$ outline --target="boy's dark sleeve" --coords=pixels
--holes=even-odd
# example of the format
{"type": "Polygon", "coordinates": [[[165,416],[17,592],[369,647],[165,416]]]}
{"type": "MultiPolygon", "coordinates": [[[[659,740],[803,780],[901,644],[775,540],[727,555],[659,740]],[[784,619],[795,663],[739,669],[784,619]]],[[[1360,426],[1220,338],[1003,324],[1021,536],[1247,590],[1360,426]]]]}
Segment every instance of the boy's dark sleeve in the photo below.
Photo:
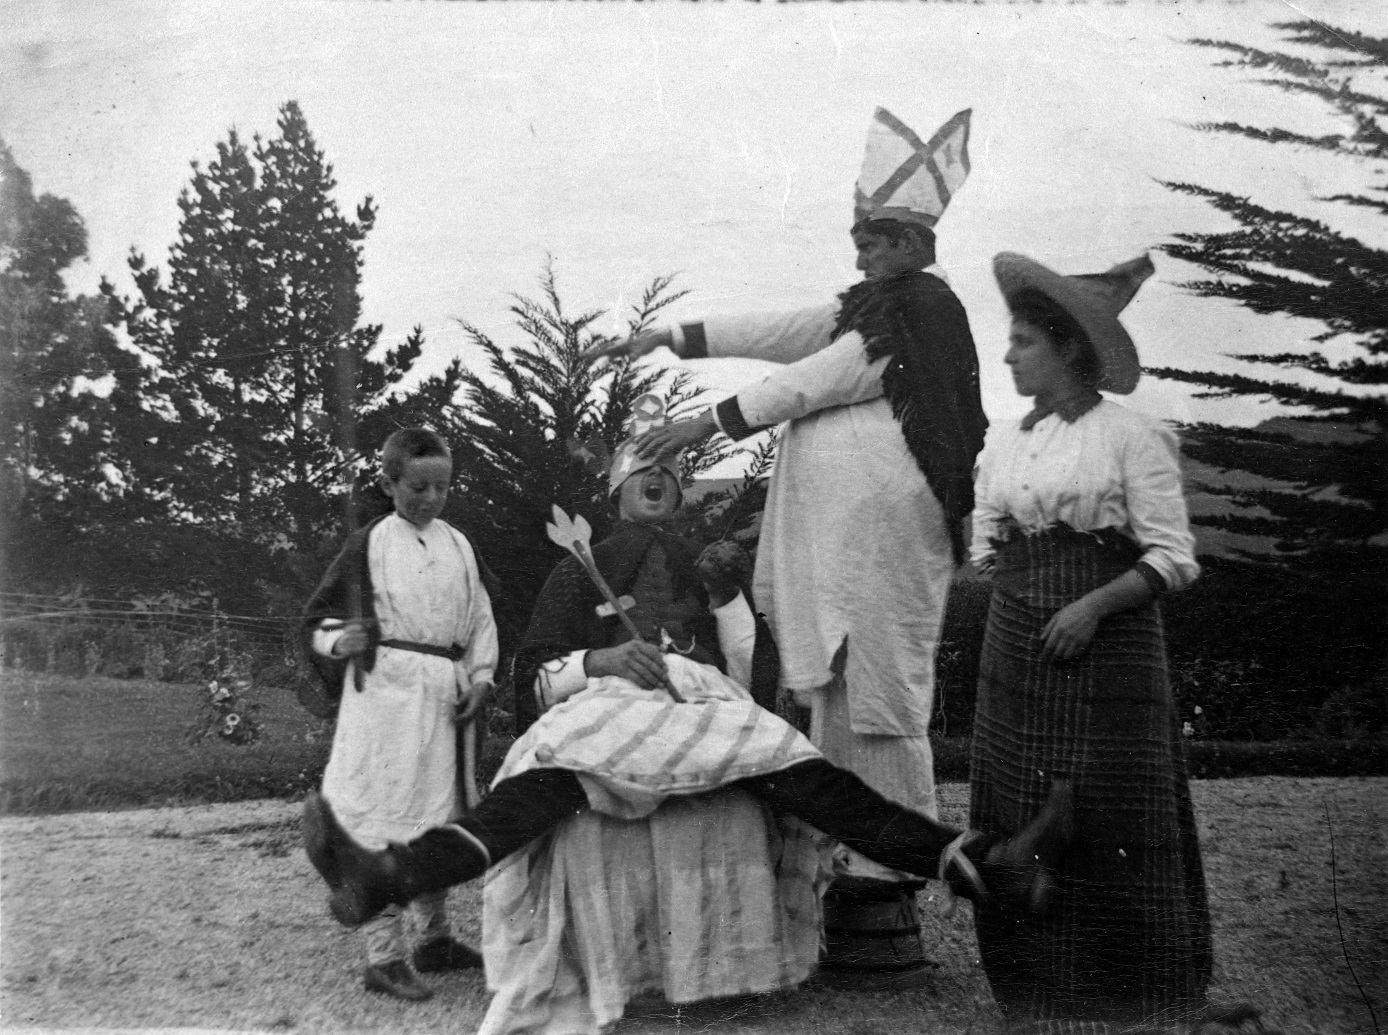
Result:
{"type": "MultiPolygon", "coordinates": [[[[331,718],[336,714],[348,665],[347,659],[323,656],[313,649],[313,633],[324,619],[347,620],[350,616],[350,587],[354,580],[362,592],[362,607],[369,610],[370,593],[369,578],[365,572],[365,546],[369,529],[363,529],[350,536],[322,579],[306,606],[300,621],[298,637],[301,651],[321,681],[321,694],[316,694],[310,689],[300,689],[300,700],[309,711],[321,718],[331,718]]],[[[369,672],[374,666],[376,646],[373,635],[367,651],[361,658],[362,669],[369,672]]],[[[370,636],[374,626],[368,626],[370,636]]]]}
{"type": "Polygon", "coordinates": [[[556,658],[594,646],[587,641],[585,617],[591,604],[588,578],[576,558],[564,558],[550,575],[539,595],[525,637],[515,656],[512,671],[517,735],[521,734],[538,718],[539,710],[534,691],[534,685],[541,665],[556,658]]]}

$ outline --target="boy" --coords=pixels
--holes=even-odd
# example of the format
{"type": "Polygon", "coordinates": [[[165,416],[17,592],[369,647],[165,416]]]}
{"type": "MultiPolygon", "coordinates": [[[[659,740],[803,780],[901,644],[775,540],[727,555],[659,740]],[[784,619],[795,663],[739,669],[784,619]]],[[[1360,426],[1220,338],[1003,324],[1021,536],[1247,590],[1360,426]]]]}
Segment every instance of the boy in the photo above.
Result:
{"type": "MultiPolygon", "coordinates": [[[[467,721],[490,693],[498,653],[497,632],[476,556],[464,535],[440,519],[452,475],[452,457],[442,437],[424,428],[408,428],[394,432],[383,445],[381,488],[393,500],[394,511],[351,536],[306,608],[303,625],[318,670],[341,700],[334,740],[321,791],[343,824],[361,844],[382,847],[454,818],[457,811],[455,722],[467,721]]],[[[423,925],[424,940],[410,963],[400,905],[387,908],[365,925],[368,964],[363,976],[366,989],[411,1000],[425,1000],[432,994],[415,973],[479,966],[479,955],[451,937],[444,890],[416,897],[412,903],[423,925]]],[[[332,872],[337,864],[331,855],[309,853],[316,867],[332,872]]]]}

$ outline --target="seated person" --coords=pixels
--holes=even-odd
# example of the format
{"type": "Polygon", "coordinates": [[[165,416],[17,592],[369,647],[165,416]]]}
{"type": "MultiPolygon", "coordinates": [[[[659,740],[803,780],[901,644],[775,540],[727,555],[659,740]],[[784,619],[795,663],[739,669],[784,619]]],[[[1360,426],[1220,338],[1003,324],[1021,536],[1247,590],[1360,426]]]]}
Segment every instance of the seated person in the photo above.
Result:
{"type": "MultiPolygon", "coordinates": [[[[488,881],[484,894],[484,950],[493,997],[484,1031],[593,1030],[617,1019],[632,996],[653,991],[676,1003],[793,987],[816,969],[820,938],[820,899],[833,842],[788,817],[781,824],[744,790],[728,789],[664,801],[639,822],[587,809],[509,858],[488,881]]],[[[623,446],[607,476],[619,521],[611,536],[591,548],[596,565],[642,636],[635,640],[575,557],[564,558],[543,587],[513,668],[518,732],[524,734],[540,716],[569,702],[565,739],[591,720],[592,708],[579,699],[599,695],[607,707],[637,696],[642,705],[670,702],[659,688],[671,675],[659,643],[689,661],[698,678],[674,677],[687,700],[704,693],[745,703],[749,698],[775,702],[777,659],[768,628],[760,627],[738,580],[750,575],[750,561],[731,543],[709,548],[670,533],[667,523],[681,503],[678,456],[639,460],[623,446]]],[[[629,736],[623,723],[591,731],[598,752],[614,759],[629,736]]],[[[637,401],[638,427],[664,417],[659,398],[650,395],[637,401]]],[[[554,745],[558,727],[553,726],[544,743],[554,745]]],[[[657,733],[663,751],[674,746],[657,733]]]]}
{"type": "Polygon", "coordinates": [[[765,639],[754,651],[755,628],[748,604],[711,556],[696,562],[696,546],[660,528],[679,503],[676,458],[662,458],[643,466],[624,445],[610,478],[625,525],[592,550],[599,570],[628,605],[640,631],[668,647],[629,638],[575,560],[565,560],[546,583],[515,665],[519,712],[530,725],[512,747],[484,803],[460,820],[378,853],[353,842],[318,795],[306,802],[304,835],[310,857],[330,885],[332,913],[345,924],[360,924],[392,901],[475,878],[497,863],[484,891],[484,949],[489,983],[497,993],[481,1031],[594,1031],[620,1017],[626,1000],[642,991],[659,991],[674,1003],[786,987],[807,978],[817,962],[822,892],[830,846],[807,824],[887,866],[944,880],[966,898],[996,897],[1024,908],[1044,908],[1052,868],[1068,840],[1069,803],[1062,783],[1037,818],[1013,840],[954,829],[884,799],[851,773],[830,765],[796,729],[756,704],[738,680],[767,667],[765,639]]]}

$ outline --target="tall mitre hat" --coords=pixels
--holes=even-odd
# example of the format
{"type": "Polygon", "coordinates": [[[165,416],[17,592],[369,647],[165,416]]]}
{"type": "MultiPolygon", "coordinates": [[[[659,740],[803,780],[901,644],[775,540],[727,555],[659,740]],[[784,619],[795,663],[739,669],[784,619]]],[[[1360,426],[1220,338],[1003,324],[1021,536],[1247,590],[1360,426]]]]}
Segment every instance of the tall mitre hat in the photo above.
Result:
{"type": "Polygon", "coordinates": [[[1098,389],[1118,394],[1129,394],[1134,390],[1141,376],[1141,365],[1134,343],[1118,318],[1144,281],[1156,271],[1146,252],[1138,257],[1114,266],[1104,273],[1067,276],[1055,272],[1031,259],[1016,253],[1000,253],[993,259],[994,273],[1004,297],[1009,300],[1027,287],[1037,290],[1058,304],[1078,322],[1094,347],[1102,369],[1098,389]]]}
{"type": "Polygon", "coordinates": [[[660,397],[652,393],[645,393],[633,402],[632,415],[625,428],[627,438],[616,448],[609,473],[609,496],[617,492],[625,480],[633,475],[657,466],[673,476],[678,484],[680,480],[680,453],[663,453],[653,458],[641,458],[636,455],[634,440],[652,428],[665,427],[669,422],[664,402],[660,397]]]}
{"type": "Polygon", "coordinates": [[[971,109],[958,112],[925,143],[907,126],[884,108],[877,108],[869,130],[863,167],[855,188],[854,226],[866,219],[890,219],[932,229],[971,171],[968,150],[971,109]]]}

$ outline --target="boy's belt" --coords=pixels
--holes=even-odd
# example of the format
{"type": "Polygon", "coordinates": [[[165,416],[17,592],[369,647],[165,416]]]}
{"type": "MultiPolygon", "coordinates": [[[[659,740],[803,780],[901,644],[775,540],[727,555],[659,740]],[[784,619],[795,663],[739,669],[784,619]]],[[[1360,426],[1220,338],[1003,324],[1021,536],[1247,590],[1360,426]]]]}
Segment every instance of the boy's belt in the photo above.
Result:
{"type": "Polygon", "coordinates": [[[462,659],[465,652],[463,646],[457,643],[445,647],[396,639],[383,639],[378,642],[380,646],[388,647],[435,656],[443,657],[455,662],[462,659]]]}

